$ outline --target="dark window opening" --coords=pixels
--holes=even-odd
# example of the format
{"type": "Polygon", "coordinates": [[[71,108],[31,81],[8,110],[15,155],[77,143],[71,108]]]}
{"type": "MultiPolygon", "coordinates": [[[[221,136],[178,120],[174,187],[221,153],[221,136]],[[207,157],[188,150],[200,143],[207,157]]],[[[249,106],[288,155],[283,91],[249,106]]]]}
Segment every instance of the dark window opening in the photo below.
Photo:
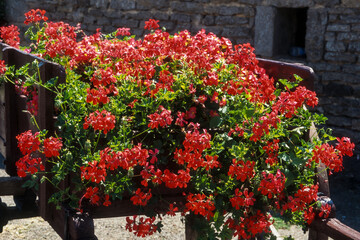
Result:
{"type": "Polygon", "coordinates": [[[307,19],[307,12],[308,8],[278,8],[277,13],[275,18],[274,31],[274,51],[273,49],[274,56],[284,57],[285,56],[306,58],[305,49],[306,23],[307,19]]]}

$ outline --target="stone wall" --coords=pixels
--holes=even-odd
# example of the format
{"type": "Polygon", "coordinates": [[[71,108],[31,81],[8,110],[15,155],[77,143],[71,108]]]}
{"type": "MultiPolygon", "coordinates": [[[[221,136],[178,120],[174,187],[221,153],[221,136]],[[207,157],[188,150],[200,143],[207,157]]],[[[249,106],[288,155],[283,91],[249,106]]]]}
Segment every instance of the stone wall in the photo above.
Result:
{"type": "Polygon", "coordinates": [[[305,9],[307,15],[305,43],[306,57],[297,59],[280,56],[285,60],[301,62],[313,67],[318,76],[316,84],[316,90],[320,99],[319,111],[329,118],[328,125],[335,130],[335,134],[350,136],[360,148],[360,61],[359,57],[360,49],[360,0],[231,0],[227,1],[215,0],[189,0],[183,1],[165,0],[20,0],[7,0],[7,19],[10,23],[19,24],[23,23],[23,13],[32,8],[38,8],[45,9],[50,20],[55,21],[61,20],[75,25],[80,22],[83,28],[88,32],[94,32],[98,27],[103,32],[110,32],[119,27],[130,27],[132,33],[139,36],[144,34],[144,21],[153,18],[160,20],[160,25],[165,27],[171,33],[181,30],[186,29],[194,33],[203,28],[220,36],[228,37],[236,44],[249,42],[254,45],[259,56],[273,58],[279,57],[275,54],[276,41],[275,34],[280,31],[277,20],[279,14],[289,9],[305,9]]]}

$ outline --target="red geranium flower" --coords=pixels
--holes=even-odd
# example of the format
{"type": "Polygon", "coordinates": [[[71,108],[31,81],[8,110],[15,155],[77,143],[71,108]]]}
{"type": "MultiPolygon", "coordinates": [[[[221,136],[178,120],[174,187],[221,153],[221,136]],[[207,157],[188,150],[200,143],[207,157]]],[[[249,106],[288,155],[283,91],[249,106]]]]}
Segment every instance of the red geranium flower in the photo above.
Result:
{"type": "Polygon", "coordinates": [[[159,28],[158,22],[160,21],[158,20],[150,19],[147,21],[145,21],[145,24],[144,29],[149,29],[147,30],[155,29],[159,28]]]}
{"type": "Polygon", "coordinates": [[[37,10],[31,9],[29,12],[25,13],[25,18],[27,19],[23,22],[27,25],[30,23],[37,23],[41,21],[41,20],[46,21],[49,19],[45,16],[46,11],[45,10],[35,9],[37,10]]]}

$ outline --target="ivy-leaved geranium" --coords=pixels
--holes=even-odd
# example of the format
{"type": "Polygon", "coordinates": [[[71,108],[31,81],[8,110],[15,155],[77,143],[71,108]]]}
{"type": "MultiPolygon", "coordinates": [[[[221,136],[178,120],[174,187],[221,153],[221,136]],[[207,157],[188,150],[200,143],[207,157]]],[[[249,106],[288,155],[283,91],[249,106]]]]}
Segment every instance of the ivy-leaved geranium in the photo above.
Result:
{"type": "MultiPolygon", "coordinates": [[[[18,82],[11,78],[20,74],[16,70],[1,63],[0,71],[4,80],[12,82],[18,86],[36,92],[38,88],[45,87],[56,93],[55,104],[58,114],[56,136],[48,136],[43,128],[36,132],[28,131],[18,136],[19,146],[24,155],[17,163],[19,176],[23,177],[27,175],[42,176],[60,189],[49,200],[56,204],[67,202],[70,206],[84,210],[90,205],[102,205],[109,206],[118,199],[128,199],[141,210],[146,209],[147,218],[127,218],[126,228],[142,238],[160,230],[161,214],[173,215],[176,211],[197,216],[200,223],[199,236],[226,239],[231,235],[243,239],[250,239],[261,233],[268,233],[272,221],[271,214],[279,214],[288,221],[303,225],[310,224],[319,209],[317,200],[318,186],[315,180],[315,169],[322,162],[331,173],[341,171],[343,157],[352,155],[354,144],[346,137],[336,139],[323,130],[319,133],[320,138],[310,140],[306,137],[312,124],[323,124],[325,118],[306,109],[316,106],[318,101],[315,93],[302,86],[300,77],[295,83],[284,80],[275,83],[258,64],[253,48],[249,44],[233,45],[229,40],[201,30],[194,36],[185,30],[172,35],[159,28],[158,21],[151,19],[145,22],[145,29],[150,32],[141,39],[130,36],[131,29],[120,28],[109,34],[102,34],[99,29],[94,35],[86,35],[79,26],[75,27],[63,22],[46,22],[45,11],[33,10],[26,15],[26,24],[31,24],[26,34],[31,42],[29,46],[21,48],[37,56],[63,65],[66,71],[66,83],[52,84],[41,83],[37,76],[28,78],[33,84],[25,80],[18,82]],[[44,161],[52,162],[51,174],[43,176],[44,167],[39,157],[39,152],[45,155],[44,161]],[[170,190],[181,196],[177,202],[169,202],[161,197],[170,190]],[[67,176],[71,176],[71,189],[62,189],[60,184],[67,176]],[[150,206],[160,203],[167,210],[162,211],[150,206]]],[[[2,27],[0,35],[4,42],[15,47],[19,47],[17,27],[12,26],[2,27]]],[[[324,217],[328,208],[324,207],[320,216],[324,217]]]]}

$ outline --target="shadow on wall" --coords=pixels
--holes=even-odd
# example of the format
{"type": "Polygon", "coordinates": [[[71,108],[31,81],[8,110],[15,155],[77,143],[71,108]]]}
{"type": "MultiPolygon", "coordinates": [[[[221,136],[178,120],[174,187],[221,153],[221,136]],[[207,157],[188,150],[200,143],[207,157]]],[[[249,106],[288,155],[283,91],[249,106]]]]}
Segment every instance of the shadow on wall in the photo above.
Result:
{"type": "Polygon", "coordinates": [[[4,26],[7,22],[5,20],[5,0],[0,0],[0,26],[4,26]]]}

